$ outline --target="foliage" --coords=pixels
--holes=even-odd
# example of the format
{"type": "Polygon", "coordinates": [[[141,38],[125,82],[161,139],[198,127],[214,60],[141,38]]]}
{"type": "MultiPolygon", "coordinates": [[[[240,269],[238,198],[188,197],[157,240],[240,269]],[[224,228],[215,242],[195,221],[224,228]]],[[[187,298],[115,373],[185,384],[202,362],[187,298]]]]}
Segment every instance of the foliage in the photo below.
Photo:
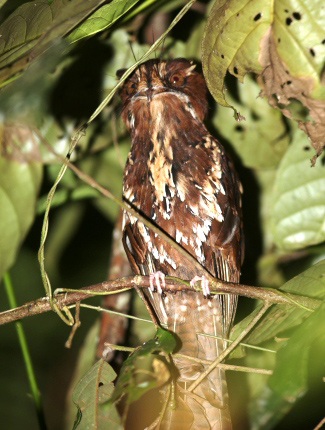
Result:
{"type": "MultiPolygon", "coordinates": [[[[324,301],[325,207],[325,171],[323,149],[325,140],[324,89],[325,17],[321,0],[310,0],[297,4],[293,1],[261,1],[216,0],[197,2],[170,32],[157,54],[170,58],[185,56],[201,63],[209,90],[219,105],[211,105],[206,126],[216,134],[234,158],[244,189],[243,206],[246,241],[246,261],[243,267],[243,283],[278,289],[281,294],[292,293],[324,301]]],[[[0,1],[0,101],[1,123],[0,190],[0,278],[11,266],[14,279],[20,268],[24,266],[24,276],[19,280],[29,285],[40,282],[34,270],[43,214],[48,206],[47,192],[56,179],[73,136],[80,125],[89,121],[86,131],[69,160],[119,197],[121,193],[123,166],[128,153],[129,139],[119,117],[118,98],[113,97],[116,70],[130,67],[135,63],[129,42],[138,60],[152,46],[152,28],[163,33],[184,5],[184,1],[90,0],[17,1],[10,3],[0,1]],[[100,115],[90,117],[107,95],[113,100],[107,105],[101,105],[100,115]],[[164,23],[163,28],[155,27],[157,20],[164,23]]],[[[293,410],[305,399],[304,410],[308,409],[311,396],[319,396],[324,335],[324,303],[314,312],[294,304],[273,306],[245,340],[247,344],[261,349],[239,346],[230,356],[247,366],[274,369],[272,376],[250,373],[245,380],[246,394],[234,393],[235,402],[241,403],[240,416],[246,416],[252,429],[313,428],[323,418],[318,411],[305,415],[293,410]],[[296,412],[296,425],[288,424],[296,412]],[[246,401],[247,411],[242,410],[246,401]]],[[[138,321],[130,330],[129,345],[138,347],[124,362],[116,382],[113,368],[101,359],[94,364],[97,324],[76,358],[60,363],[66,373],[74,376],[67,402],[67,428],[116,428],[124,428],[116,406],[121,401],[132,410],[133,404],[170,380],[169,356],[175,349],[173,337],[163,329],[151,338],[138,321]]],[[[60,287],[75,288],[104,280],[110,245],[108,232],[119,213],[116,205],[67,171],[59,183],[53,198],[48,237],[45,247],[45,262],[52,282],[60,287]]],[[[39,345],[40,362],[50,360],[53,372],[57,355],[42,356],[54,346],[49,333],[57,333],[56,344],[62,344],[61,322],[46,314],[42,319],[46,333],[41,336],[42,323],[34,322],[33,336],[39,345]]],[[[55,395],[47,393],[55,411],[48,418],[54,428],[63,428],[61,409],[67,384],[62,388],[52,382],[55,395]]],[[[235,339],[263,305],[239,302],[240,320],[232,330],[231,339],[235,339]]],[[[43,295],[40,288],[29,291],[22,284],[21,303],[43,295]]],[[[2,425],[7,428],[22,428],[26,420],[17,414],[2,425]]],[[[82,330],[88,330],[92,322],[81,312],[82,330]]],[[[6,354],[10,357],[11,344],[4,340],[6,354]]],[[[36,365],[43,387],[47,379],[36,365]]],[[[233,372],[234,385],[241,382],[238,372],[233,372]]],[[[20,386],[22,377],[19,373],[13,385],[20,386]]],[[[80,331],[79,344],[87,333],[80,331]]],[[[138,302],[132,307],[138,311],[138,302]]]]}

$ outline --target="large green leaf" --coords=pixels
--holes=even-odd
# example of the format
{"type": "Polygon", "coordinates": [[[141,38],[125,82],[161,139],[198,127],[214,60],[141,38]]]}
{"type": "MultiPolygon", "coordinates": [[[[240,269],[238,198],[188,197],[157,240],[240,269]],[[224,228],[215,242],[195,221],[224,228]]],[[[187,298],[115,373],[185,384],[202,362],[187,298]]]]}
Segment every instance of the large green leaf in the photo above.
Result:
{"type": "Polygon", "coordinates": [[[277,40],[276,51],[280,58],[286,63],[288,72],[298,77],[312,78],[314,93],[323,99],[325,90],[322,86],[320,77],[322,72],[325,47],[323,43],[324,37],[325,16],[320,12],[322,5],[322,0],[307,0],[302,4],[298,4],[293,0],[279,0],[275,1],[255,0],[251,1],[233,0],[216,0],[214,5],[209,15],[203,42],[203,68],[210,90],[218,102],[225,106],[229,106],[223,93],[225,76],[228,71],[242,81],[245,74],[251,71],[261,74],[263,67],[261,56],[268,47],[260,43],[271,25],[275,41],[277,40]]]}
{"type": "Polygon", "coordinates": [[[274,186],[273,195],[274,203],[272,216],[274,241],[281,248],[289,250],[296,250],[311,245],[317,244],[325,240],[325,168],[321,160],[318,160],[315,166],[311,169],[309,160],[310,154],[308,143],[305,135],[298,129],[294,134],[292,144],[283,158],[278,169],[274,186]]]}
{"type": "Polygon", "coordinates": [[[294,405],[296,399],[292,398],[290,401],[285,399],[277,393],[272,390],[265,382],[264,385],[258,393],[258,396],[254,397],[250,403],[248,408],[250,424],[250,430],[270,430],[274,429],[276,424],[287,414],[294,405]]]}
{"type": "Polygon", "coordinates": [[[130,10],[139,0],[114,0],[108,4],[103,6],[92,14],[90,17],[74,30],[72,32],[67,39],[71,42],[75,42],[85,37],[90,36],[104,30],[108,28],[112,25],[122,16],[130,10]]]}
{"type": "Polygon", "coordinates": [[[79,410],[75,421],[74,430],[85,430],[89,429],[104,430],[118,430],[122,429],[120,418],[114,404],[108,404],[107,401],[110,398],[114,388],[112,381],[116,378],[116,374],[110,365],[102,359],[101,359],[83,376],[76,386],[73,393],[73,401],[79,410]]]}
{"type": "MultiPolygon", "coordinates": [[[[252,373],[248,375],[248,384],[250,392],[249,414],[250,420],[250,427],[254,430],[266,430],[274,428],[275,424],[291,409],[307,388],[308,378],[307,370],[311,347],[314,341],[321,343],[324,336],[324,305],[312,313],[293,306],[275,305],[248,337],[246,341],[251,344],[259,344],[273,338],[288,328],[297,327],[288,341],[285,340],[271,344],[271,348],[278,350],[277,354],[264,351],[257,351],[246,349],[245,364],[251,367],[273,369],[276,357],[276,366],[272,376],[260,375],[252,373]]],[[[280,290],[294,293],[298,293],[320,298],[325,298],[325,261],[321,261],[300,275],[292,279],[283,286],[280,290]]],[[[242,327],[236,326],[237,335],[254,315],[250,315],[243,323],[242,327]]],[[[269,342],[264,345],[266,349],[270,344],[269,342]]]]}
{"type": "Polygon", "coordinates": [[[209,15],[204,35],[202,46],[202,58],[204,74],[210,91],[218,103],[224,106],[230,106],[227,102],[224,95],[224,79],[227,71],[233,74],[242,81],[244,76],[247,71],[261,72],[262,68],[258,62],[259,44],[262,36],[270,25],[272,14],[269,1],[254,0],[250,1],[232,0],[217,0],[214,5],[209,15]],[[254,18],[260,14],[260,19],[254,18]]]}
{"type": "Polygon", "coordinates": [[[14,80],[11,84],[1,89],[0,100],[0,110],[2,115],[4,115],[7,121],[17,121],[17,117],[20,122],[31,124],[40,124],[42,119],[45,117],[48,109],[48,102],[51,96],[50,92],[53,88],[58,74],[53,73],[53,69],[56,68],[62,57],[63,50],[67,48],[67,43],[62,40],[52,46],[36,61],[32,62],[28,68],[19,79],[14,80]]]}
{"type": "Polygon", "coordinates": [[[325,139],[325,88],[323,84],[323,62],[325,51],[325,15],[321,12],[323,0],[308,0],[298,3],[294,0],[244,0],[216,0],[208,18],[203,40],[202,49],[203,69],[209,89],[217,102],[224,106],[231,106],[226,100],[224,92],[224,79],[228,71],[242,81],[246,72],[255,72],[263,77],[263,90],[272,106],[279,108],[288,118],[294,118],[288,107],[294,98],[303,104],[309,111],[310,116],[315,122],[299,122],[299,127],[307,133],[318,155],[321,153],[325,139]]]}
{"type": "Polygon", "coordinates": [[[58,38],[62,37],[74,28],[81,21],[105,0],[75,0],[72,2],[68,0],[54,0],[50,2],[46,0],[39,0],[26,3],[18,7],[4,22],[0,27],[0,69],[3,69],[0,74],[1,81],[11,76],[28,65],[31,58],[35,58],[46,50],[51,42],[58,38]]]}
{"type": "MultiPolygon", "coordinates": [[[[248,396],[249,398],[248,409],[248,413],[250,424],[249,428],[252,430],[265,430],[274,428],[275,424],[292,408],[293,403],[286,400],[280,395],[272,390],[267,383],[270,377],[269,375],[266,375],[254,373],[247,373],[248,396]]],[[[249,350],[245,358],[245,365],[249,367],[267,369],[273,369],[274,367],[276,356],[274,353],[268,353],[263,351],[249,350]]]]}
{"type": "Polygon", "coordinates": [[[242,160],[243,164],[248,167],[259,168],[269,168],[277,165],[288,146],[289,138],[284,125],[280,112],[270,107],[266,100],[258,96],[260,91],[258,86],[250,76],[246,76],[244,85],[239,85],[239,96],[240,102],[235,101],[232,97],[228,95],[228,99],[231,103],[246,119],[239,124],[233,119],[231,111],[223,106],[219,107],[213,121],[219,131],[225,138],[229,140],[242,160]]]}
{"type": "MultiPolygon", "coordinates": [[[[300,324],[310,315],[309,311],[294,305],[273,305],[261,322],[252,331],[247,338],[247,342],[256,345],[266,341],[267,340],[290,328],[294,327],[300,324]]],[[[279,290],[283,292],[298,294],[320,299],[325,297],[325,260],[322,260],[299,275],[293,278],[282,286],[279,290]]],[[[234,327],[231,333],[231,338],[235,339],[247,325],[263,305],[259,305],[251,314],[234,327]]]]}
{"type": "MultiPolygon", "coordinates": [[[[277,353],[277,360],[273,375],[270,377],[269,384],[272,389],[286,399],[296,398],[302,395],[306,392],[308,385],[308,362],[312,347],[315,341],[320,347],[325,339],[325,303],[323,303],[313,314],[309,316],[277,353]]],[[[322,372],[324,363],[324,358],[318,357],[321,361],[322,372]]],[[[313,351],[317,356],[317,348],[313,351]]]]}
{"type": "Polygon", "coordinates": [[[40,163],[36,162],[29,163],[16,161],[12,159],[0,158],[0,235],[1,239],[0,244],[0,278],[7,269],[14,263],[19,247],[34,219],[36,201],[42,177],[42,167],[40,163]]]}
{"type": "MultiPolygon", "coordinates": [[[[97,320],[90,328],[78,353],[77,360],[75,364],[73,374],[70,381],[69,386],[69,393],[73,393],[77,385],[81,379],[93,366],[96,348],[99,329],[99,320],[97,320]]],[[[65,423],[64,430],[71,430],[72,427],[75,420],[76,414],[75,404],[71,400],[71,395],[69,395],[65,406],[65,423]]],[[[95,364],[99,365],[99,362],[95,364]]]]}

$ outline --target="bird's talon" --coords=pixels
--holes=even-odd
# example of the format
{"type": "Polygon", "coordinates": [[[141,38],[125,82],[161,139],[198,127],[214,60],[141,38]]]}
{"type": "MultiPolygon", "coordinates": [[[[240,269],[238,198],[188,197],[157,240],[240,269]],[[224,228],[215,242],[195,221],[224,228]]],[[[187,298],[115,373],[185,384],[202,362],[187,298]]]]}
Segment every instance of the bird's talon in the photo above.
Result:
{"type": "Polygon", "coordinates": [[[165,274],[159,271],[156,272],[150,275],[149,281],[150,283],[150,287],[151,291],[155,291],[155,288],[159,294],[162,294],[163,292],[163,288],[167,287],[166,286],[165,279],[165,274]]]}
{"type": "Polygon", "coordinates": [[[195,282],[200,281],[201,281],[201,286],[203,294],[205,298],[210,298],[211,296],[210,290],[209,287],[209,283],[208,279],[205,278],[205,276],[199,277],[201,276],[195,276],[190,282],[190,286],[193,288],[195,288],[195,282]]]}

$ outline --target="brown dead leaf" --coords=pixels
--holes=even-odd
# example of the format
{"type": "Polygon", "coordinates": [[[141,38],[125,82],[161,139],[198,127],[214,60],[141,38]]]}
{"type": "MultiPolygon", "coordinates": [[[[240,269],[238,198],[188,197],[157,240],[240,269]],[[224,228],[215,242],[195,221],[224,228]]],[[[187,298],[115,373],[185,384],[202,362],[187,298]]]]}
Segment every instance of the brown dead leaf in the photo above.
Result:
{"type": "Polygon", "coordinates": [[[311,161],[314,167],[317,158],[323,151],[325,144],[325,100],[315,100],[311,96],[314,84],[312,78],[296,77],[292,76],[287,69],[285,64],[278,54],[272,26],[270,26],[261,39],[259,56],[258,60],[264,69],[261,74],[263,81],[263,89],[260,96],[267,96],[270,105],[280,110],[286,117],[297,121],[299,128],[306,133],[316,154],[311,161]],[[290,110],[286,108],[294,99],[298,101],[309,110],[309,114],[312,120],[304,122],[293,117],[290,110]]]}
{"type": "Polygon", "coordinates": [[[31,127],[26,124],[16,123],[6,123],[1,126],[0,154],[2,157],[22,163],[30,162],[41,161],[41,156],[39,150],[39,144],[38,139],[31,127]]]}

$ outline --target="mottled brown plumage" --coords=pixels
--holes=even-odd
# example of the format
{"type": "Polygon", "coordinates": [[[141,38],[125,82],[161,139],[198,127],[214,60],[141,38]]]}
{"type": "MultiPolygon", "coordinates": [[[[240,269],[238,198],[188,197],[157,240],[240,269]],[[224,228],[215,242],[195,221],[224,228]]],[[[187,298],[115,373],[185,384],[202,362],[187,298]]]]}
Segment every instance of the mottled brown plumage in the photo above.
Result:
{"type": "MultiPolygon", "coordinates": [[[[195,71],[195,65],[183,58],[170,61],[150,60],[140,66],[126,81],[121,89],[122,117],[132,137],[132,144],[124,172],[123,195],[124,201],[157,225],[193,256],[206,269],[214,276],[226,281],[239,282],[240,268],[243,256],[240,185],[231,162],[220,143],[208,132],[203,122],[207,110],[206,85],[203,76],[195,71]]],[[[162,323],[166,325],[178,335],[181,341],[181,353],[209,360],[215,359],[225,347],[225,343],[198,333],[227,337],[236,310],[236,296],[220,295],[207,300],[202,293],[193,291],[162,295],[149,289],[144,293],[162,323]]],[[[166,412],[161,429],[231,429],[225,374],[217,368],[194,390],[194,396],[184,392],[205,368],[187,360],[175,360],[180,375],[177,383],[177,408],[166,412]]],[[[160,271],[165,274],[187,280],[201,274],[172,247],[136,219],[124,212],[124,246],[134,273],[147,275],[160,271]]]]}

